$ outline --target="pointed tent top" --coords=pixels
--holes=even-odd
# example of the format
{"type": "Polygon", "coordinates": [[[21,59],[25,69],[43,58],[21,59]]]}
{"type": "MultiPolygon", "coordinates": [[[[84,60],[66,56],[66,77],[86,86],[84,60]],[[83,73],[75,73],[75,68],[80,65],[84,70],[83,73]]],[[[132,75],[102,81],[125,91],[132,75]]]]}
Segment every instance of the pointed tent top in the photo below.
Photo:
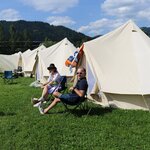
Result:
{"type": "Polygon", "coordinates": [[[126,22],[130,23],[134,23],[135,22],[131,19],[130,19],[126,22]]]}
{"type": "Polygon", "coordinates": [[[84,42],[84,44],[87,44],[92,42],[96,42],[97,40],[97,42],[101,39],[105,40],[109,38],[107,37],[111,38],[113,36],[117,35],[117,36],[121,33],[123,32],[121,31],[125,31],[125,30],[129,32],[135,32],[142,31],[143,32],[131,19],[129,20],[117,28],[112,31],[109,32],[104,35],[92,40],[88,41],[89,42],[84,42]]]}
{"type": "Polygon", "coordinates": [[[66,36],[63,40],[68,40],[66,36]]]}
{"type": "Polygon", "coordinates": [[[39,46],[38,49],[42,50],[46,48],[43,44],[39,46]]]}
{"type": "Polygon", "coordinates": [[[149,94],[150,92],[149,88],[150,82],[149,75],[150,77],[150,72],[148,68],[150,65],[149,59],[150,55],[150,38],[131,20],[130,20],[113,31],[105,35],[91,41],[84,43],[84,52],[87,60],[94,66],[93,70],[97,75],[97,81],[100,77],[101,88],[103,92],[113,93],[136,94],[149,94]]]}
{"type": "Polygon", "coordinates": [[[141,29],[135,24],[133,20],[129,19],[131,20],[129,20],[124,24],[123,25],[127,26],[131,26],[132,32],[137,32],[137,30],[141,29]]]}
{"type": "Polygon", "coordinates": [[[17,53],[20,55],[23,53],[20,51],[17,53]]]}
{"type": "Polygon", "coordinates": [[[73,55],[76,50],[77,50],[75,46],[66,38],[63,39],[59,42],[45,49],[44,51],[40,51],[39,53],[39,57],[41,62],[43,73],[41,77],[45,77],[49,76],[49,74],[47,70],[47,66],[48,66],[50,62],[53,63],[57,66],[57,70],[58,69],[60,74],[63,75],[71,76],[73,75],[73,71],[71,74],[69,70],[65,65],[65,62],[69,56],[73,55]]]}
{"type": "Polygon", "coordinates": [[[65,45],[68,45],[69,41],[70,42],[67,38],[66,36],[65,38],[61,41],[65,43],[65,45]]]}
{"type": "Polygon", "coordinates": [[[60,41],[61,42],[59,42],[55,44],[61,43],[59,44],[64,44],[66,46],[70,46],[75,47],[74,44],[69,41],[67,37],[65,37],[65,38],[60,41]]]}
{"type": "Polygon", "coordinates": [[[66,45],[68,45],[68,41],[69,41],[66,37],[62,40],[65,44],[66,45]]]}

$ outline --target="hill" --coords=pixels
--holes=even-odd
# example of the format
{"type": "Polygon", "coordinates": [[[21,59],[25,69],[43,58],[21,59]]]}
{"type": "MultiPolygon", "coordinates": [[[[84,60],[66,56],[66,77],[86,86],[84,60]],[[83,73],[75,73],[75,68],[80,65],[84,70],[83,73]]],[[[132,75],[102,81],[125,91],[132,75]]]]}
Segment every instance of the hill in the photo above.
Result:
{"type": "Polygon", "coordinates": [[[0,53],[3,54],[11,54],[19,51],[23,51],[22,52],[30,48],[30,49],[34,49],[34,48],[39,46],[39,44],[43,43],[46,45],[44,46],[49,46],[61,40],[66,37],[76,46],[80,46],[84,41],[87,41],[91,39],[92,38],[83,34],[70,29],[63,26],[58,26],[50,25],[47,23],[36,21],[25,21],[21,20],[19,21],[0,21],[0,53]]]}
{"type": "MultiPolygon", "coordinates": [[[[50,46],[66,37],[77,47],[79,47],[83,42],[94,39],[102,35],[99,35],[94,37],[90,37],[83,34],[70,29],[63,26],[58,26],[50,25],[47,23],[42,22],[38,21],[27,21],[21,20],[19,21],[0,21],[0,54],[12,54],[19,51],[24,51],[28,49],[33,49],[37,47],[41,44],[43,43],[46,47],[50,46]]],[[[141,29],[150,37],[150,27],[142,27],[141,29]]]]}
{"type": "Polygon", "coordinates": [[[141,27],[142,31],[146,33],[144,34],[147,34],[150,38],[150,27],[141,27]]]}

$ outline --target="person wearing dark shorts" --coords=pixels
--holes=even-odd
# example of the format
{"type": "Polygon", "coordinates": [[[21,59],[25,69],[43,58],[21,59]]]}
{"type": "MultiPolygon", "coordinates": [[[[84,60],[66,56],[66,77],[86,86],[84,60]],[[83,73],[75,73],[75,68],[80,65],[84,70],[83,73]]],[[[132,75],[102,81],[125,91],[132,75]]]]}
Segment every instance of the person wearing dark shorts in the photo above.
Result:
{"type": "Polygon", "coordinates": [[[57,97],[60,98],[61,101],[67,104],[74,105],[76,104],[83,99],[84,99],[85,93],[86,95],[87,88],[88,86],[87,81],[85,77],[81,78],[81,79],[77,81],[77,83],[75,87],[73,87],[72,93],[67,94],[63,94],[57,97]],[[73,90],[75,89],[81,90],[85,91],[83,96],[81,97],[73,90]]]}
{"type": "Polygon", "coordinates": [[[41,114],[45,114],[46,113],[58,103],[58,102],[62,101],[64,103],[71,105],[76,105],[78,102],[83,100],[87,91],[88,85],[87,81],[85,75],[86,77],[86,72],[85,68],[81,67],[79,68],[78,68],[77,72],[77,76],[78,80],[75,86],[70,88],[71,93],[66,94],[62,94],[58,92],[54,92],[53,94],[55,97],[55,98],[51,104],[46,108],[44,109],[41,107],[39,107],[39,110],[41,114]]]}

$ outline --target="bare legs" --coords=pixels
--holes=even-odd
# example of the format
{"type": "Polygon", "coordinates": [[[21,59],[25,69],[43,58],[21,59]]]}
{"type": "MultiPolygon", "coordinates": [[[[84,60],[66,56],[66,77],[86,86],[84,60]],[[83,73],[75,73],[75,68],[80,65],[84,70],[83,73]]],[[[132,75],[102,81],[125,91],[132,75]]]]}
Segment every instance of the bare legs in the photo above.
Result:
{"type": "Polygon", "coordinates": [[[41,101],[45,99],[47,99],[48,95],[48,86],[47,85],[45,86],[44,87],[42,94],[42,96],[38,99],[41,101]]]}
{"type": "Polygon", "coordinates": [[[60,99],[58,97],[62,94],[58,92],[54,92],[53,95],[56,97],[48,107],[44,109],[44,113],[46,113],[51,109],[59,102],[60,102],[60,99]]]}
{"type": "Polygon", "coordinates": [[[59,98],[55,98],[52,102],[48,107],[44,109],[44,113],[46,113],[51,109],[59,102],[60,102],[60,99],[59,98]]]}
{"type": "Polygon", "coordinates": [[[60,98],[61,93],[57,92],[54,92],[53,95],[58,98],[59,96],[60,98]]]}

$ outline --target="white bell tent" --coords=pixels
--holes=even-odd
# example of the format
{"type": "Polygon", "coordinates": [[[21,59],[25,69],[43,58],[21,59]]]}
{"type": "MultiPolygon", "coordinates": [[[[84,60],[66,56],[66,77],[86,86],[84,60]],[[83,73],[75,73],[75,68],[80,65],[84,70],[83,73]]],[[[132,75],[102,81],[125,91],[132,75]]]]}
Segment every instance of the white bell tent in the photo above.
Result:
{"type": "Polygon", "coordinates": [[[150,106],[150,38],[136,25],[130,20],[120,27],[113,31],[105,35],[90,41],[84,43],[84,52],[85,58],[82,64],[86,65],[87,71],[87,76],[89,84],[89,95],[95,102],[105,106],[112,106],[121,108],[126,109],[138,109],[149,110],[150,106]]]}
{"type": "Polygon", "coordinates": [[[21,52],[16,53],[11,55],[6,55],[0,54],[0,72],[9,71],[15,71],[13,70],[18,69],[18,66],[22,66],[21,52]]]}
{"type": "Polygon", "coordinates": [[[37,80],[40,80],[42,82],[46,81],[49,75],[49,70],[48,72],[47,67],[52,63],[54,63],[57,68],[57,69],[61,75],[65,75],[69,77],[74,75],[74,67],[72,71],[70,71],[68,67],[65,66],[65,62],[68,58],[70,56],[76,51],[77,51],[76,47],[66,38],[64,38],[64,39],[50,47],[46,48],[44,51],[40,51],[38,54],[38,61],[36,67],[36,74],[37,80]]]}
{"type": "Polygon", "coordinates": [[[42,51],[47,48],[43,45],[42,45],[37,48],[33,50],[27,49],[29,50],[27,50],[23,53],[22,54],[23,68],[24,76],[26,77],[31,75],[31,73],[33,73],[34,68],[36,61],[36,59],[38,52],[42,51]]]}

